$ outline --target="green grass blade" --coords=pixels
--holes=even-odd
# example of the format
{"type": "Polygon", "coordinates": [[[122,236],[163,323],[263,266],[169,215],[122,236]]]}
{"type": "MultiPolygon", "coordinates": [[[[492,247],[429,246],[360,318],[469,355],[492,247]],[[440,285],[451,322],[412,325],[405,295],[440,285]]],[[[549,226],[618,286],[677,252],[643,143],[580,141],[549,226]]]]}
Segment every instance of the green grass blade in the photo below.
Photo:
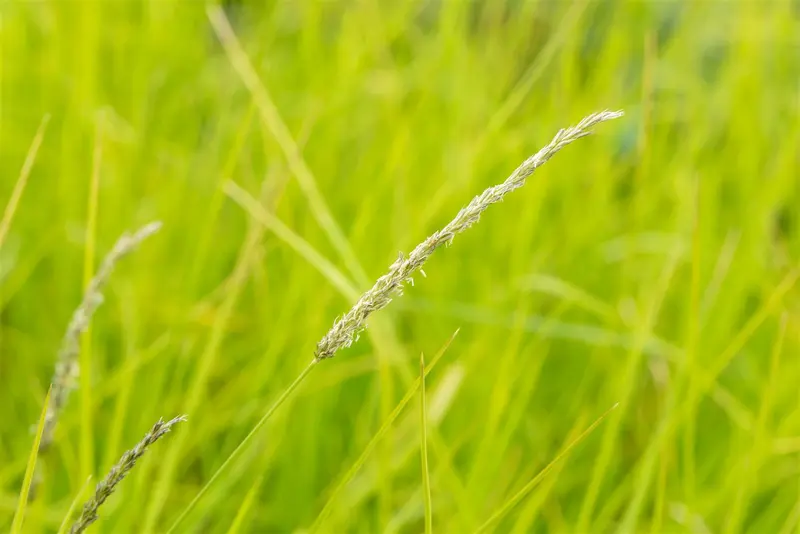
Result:
{"type": "MultiPolygon", "coordinates": [[[[80,394],[80,456],[81,474],[85,477],[92,476],[94,469],[94,426],[92,405],[93,401],[92,378],[93,361],[92,344],[92,326],[89,322],[80,338],[80,352],[78,356],[80,364],[79,384],[80,394]]],[[[96,127],[95,144],[92,157],[92,170],[88,192],[83,274],[83,284],[85,291],[89,288],[95,273],[94,265],[97,233],[97,224],[98,202],[100,182],[100,171],[103,153],[102,138],[102,131],[99,120],[96,127]]]]}
{"type": "Polygon", "coordinates": [[[287,226],[279,219],[264,209],[254,197],[235,183],[228,181],[224,186],[224,191],[229,197],[246,211],[252,218],[271,231],[279,238],[286,243],[330,281],[334,287],[350,300],[357,300],[361,293],[346,276],[329,260],[287,226]]]}
{"type": "Polygon", "coordinates": [[[1,248],[25,188],[38,152],[42,142],[46,128],[50,119],[50,114],[45,114],[34,137],[11,195],[5,209],[2,220],[0,220],[0,248],[1,248]]]}
{"type": "Polygon", "coordinates": [[[230,454],[222,464],[196,495],[174,522],[167,532],[169,534],[176,531],[175,530],[196,505],[214,482],[224,473],[231,464],[241,453],[263,426],[272,416],[298,386],[302,383],[318,362],[317,360],[312,360],[303,370],[293,382],[285,389],[279,397],[245,437],[230,454]]]}
{"type": "Polygon", "coordinates": [[[420,361],[420,441],[421,463],[422,475],[423,495],[425,514],[425,534],[432,534],[432,505],[430,480],[427,445],[427,409],[425,379],[425,369],[424,354],[420,354],[420,361]]]}
{"type": "Polygon", "coordinates": [[[311,532],[317,532],[331,513],[338,497],[362,466],[381,440],[391,427],[394,422],[414,396],[421,383],[422,379],[430,373],[447,350],[460,330],[456,330],[436,355],[407,392],[378,430],[366,446],[359,457],[331,491],[325,504],[309,530],[311,532]]]}
{"type": "Polygon", "coordinates": [[[476,530],[476,534],[486,532],[494,524],[501,519],[523,499],[553,468],[564,457],[596,428],[619,404],[615,404],[604,413],[582,433],[565,447],[550,463],[522,488],[510,499],[505,503],[482,525],[476,530]]]}
{"type": "Polygon", "coordinates": [[[241,529],[245,519],[255,500],[264,477],[262,473],[254,482],[243,500],[231,525],[226,534],[237,534],[241,529]]]}
{"type": "Polygon", "coordinates": [[[71,502],[69,507],[58,530],[57,534],[66,534],[71,524],[71,519],[75,510],[80,502],[81,502],[84,494],[91,480],[91,476],[87,478],[71,502]]]}
{"type": "Polygon", "coordinates": [[[22,488],[20,492],[18,504],[10,530],[11,534],[20,534],[22,531],[22,527],[27,506],[29,493],[36,466],[41,438],[43,433],[50,397],[50,388],[45,398],[37,427],[35,436],[24,476],[22,488]]]}
{"type": "Polygon", "coordinates": [[[303,158],[297,143],[291,134],[278,109],[243,48],[228,20],[222,7],[209,5],[206,10],[208,18],[231,63],[252,95],[261,115],[262,120],[277,141],[283,152],[289,167],[296,178],[309,204],[310,212],[347,265],[351,273],[361,285],[366,285],[370,280],[358,260],[341,227],[334,217],[317,185],[317,181],[308,165],[303,158]]]}
{"type": "Polygon", "coordinates": [[[753,433],[749,459],[742,471],[741,480],[737,485],[736,494],[730,502],[729,515],[725,533],[734,534],[742,531],[741,524],[746,518],[751,492],[752,485],[757,481],[764,462],[769,455],[769,445],[770,431],[768,424],[775,400],[776,385],[779,380],[780,363],[788,322],[788,313],[783,313],[777,335],[774,341],[771,353],[769,370],[761,396],[761,404],[753,433]]]}

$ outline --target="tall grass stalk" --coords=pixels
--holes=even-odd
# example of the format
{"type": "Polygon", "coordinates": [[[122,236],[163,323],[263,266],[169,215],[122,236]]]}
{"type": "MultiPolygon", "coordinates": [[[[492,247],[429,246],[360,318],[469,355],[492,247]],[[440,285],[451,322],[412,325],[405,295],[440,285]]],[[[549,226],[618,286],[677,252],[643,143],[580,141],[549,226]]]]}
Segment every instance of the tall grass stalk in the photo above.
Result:
{"type": "MultiPolygon", "coordinates": [[[[94,439],[92,401],[92,378],[91,373],[93,366],[91,335],[91,322],[88,321],[80,337],[80,347],[78,355],[79,367],[83,372],[79,373],[80,407],[80,424],[79,457],[81,473],[85,477],[91,476],[94,472],[94,439]]],[[[83,275],[83,285],[84,289],[90,286],[94,277],[96,240],[97,234],[97,221],[101,166],[103,150],[101,121],[99,119],[96,123],[91,175],[88,191],[85,236],[83,275]]]]}
{"type": "Polygon", "coordinates": [[[432,525],[432,503],[429,468],[427,444],[427,409],[425,379],[425,367],[424,354],[420,354],[420,448],[422,479],[422,486],[424,506],[424,514],[425,534],[432,534],[433,530],[432,525]]]}
{"type": "Polygon", "coordinates": [[[232,452],[172,525],[168,532],[174,532],[208,489],[229,466],[283,402],[300,384],[319,361],[333,357],[338,350],[350,346],[365,327],[367,317],[391,303],[392,296],[402,294],[402,288],[439,247],[450,244],[455,237],[479,221],[481,214],[491,205],[499,202],[509,193],[523,186],[527,178],[538,168],[564,147],[581,138],[590,135],[592,127],[600,123],[621,117],[623,111],[603,111],[588,116],[575,125],[559,131],[547,145],[522,163],[503,183],[489,188],[475,198],[457,214],[455,218],[442,229],[433,234],[415,248],[407,258],[402,255],[392,264],[388,273],[378,279],[372,288],[362,295],[351,310],[335,322],[329,332],[318,342],[314,358],[232,452]]]}
{"type": "Polygon", "coordinates": [[[310,206],[310,214],[315,219],[358,282],[365,285],[370,280],[357,258],[343,231],[331,212],[312,172],[302,156],[301,150],[280,114],[279,110],[238,40],[222,6],[208,4],[206,10],[207,16],[232,65],[251,94],[264,124],[274,137],[282,151],[290,168],[310,206]]]}
{"type": "Polygon", "coordinates": [[[51,395],[52,387],[48,392],[46,396],[37,427],[26,468],[15,514],[12,521],[11,534],[20,534],[22,531],[22,527],[27,506],[29,494],[33,480],[41,441],[46,421],[46,417],[48,402],[51,395]]]}
{"type": "Polygon", "coordinates": [[[92,477],[87,477],[87,478],[73,498],[70,504],[58,530],[56,534],[67,534],[70,524],[69,522],[72,517],[74,512],[79,504],[82,500],[85,492],[89,486],[92,477]]]}
{"type": "Polygon", "coordinates": [[[79,360],[81,335],[88,327],[93,315],[104,299],[102,292],[118,262],[137,248],[141,242],[159,230],[161,226],[161,222],[154,222],[144,226],[132,234],[125,233],[119,239],[103,261],[99,269],[88,285],[81,302],[73,314],[59,349],[55,371],[52,381],[52,392],[48,406],[43,437],[40,447],[44,452],[51,444],[58,418],[76,384],[80,371],[79,360]]]}
{"type": "Polygon", "coordinates": [[[508,500],[482,525],[474,532],[477,534],[487,532],[496,523],[500,520],[524,498],[569,452],[589,435],[619,404],[616,403],[604,413],[576,438],[571,442],[549,463],[532,479],[527,483],[513,496],[508,500]]]}
{"type": "Polygon", "coordinates": [[[443,228],[430,236],[420,244],[406,257],[401,254],[391,266],[388,273],[378,279],[370,290],[363,295],[350,311],[338,319],[317,345],[315,356],[319,360],[333,357],[337,351],[350,346],[366,326],[366,319],[373,313],[387,306],[395,295],[401,295],[404,283],[412,283],[412,275],[417,272],[439,247],[451,244],[455,236],[463,232],[479,221],[481,214],[490,206],[501,201],[509,193],[523,186],[530,175],[560,150],[571,143],[590,134],[594,125],[623,116],[621,111],[604,111],[589,115],[576,125],[559,131],[549,144],[521,164],[503,183],[489,188],[475,198],[457,214],[455,218],[443,228]]]}
{"type": "Polygon", "coordinates": [[[258,476],[251,486],[241,503],[227,534],[238,534],[241,530],[246,518],[254,503],[263,481],[264,476],[263,474],[258,476]]]}
{"type": "Polygon", "coordinates": [[[50,118],[50,114],[44,114],[25,159],[21,170],[3,214],[0,224],[0,247],[1,249],[12,220],[22,196],[42,142],[50,118]]]}
{"type": "Polygon", "coordinates": [[[72,526],[69,534],[78,534],[82,532],[98,519],[98,510],[102,505],[115,490],[117,485],[123,480],[149,447],[170,431],[175,424],[186,421],[186,416],[179,416],[165,422],[160,418],[139,443],[123,454],[118,463],[114,465],[104,479],[99,482],[91,499],[85,503],[80,516],[72,526]]]}
{"type": "Polygon", "coordinates": [[[210,487],[229,466],[264,425],[302,382],[315,366],[318,360],[312,360],[291,384],[282,393],[279,397],[245,437],[206,483],[174,522],[166,534],[172,534],[175,530],[200,500],[210,487]]]}
{"type": "Polygon", "coordinates": [[[333,510],[333,508],[342,492],[365,463],[378,444],[385,436],[408,403],[412,400],[423,380],[435,367],[447,351],[460,330],[456,330],[423,370],[420,375],[393,410],[365,447],[362,452],[329,493],[328,497],[321,511],[309,529],[311,533],[318,532],[333,510]]]}

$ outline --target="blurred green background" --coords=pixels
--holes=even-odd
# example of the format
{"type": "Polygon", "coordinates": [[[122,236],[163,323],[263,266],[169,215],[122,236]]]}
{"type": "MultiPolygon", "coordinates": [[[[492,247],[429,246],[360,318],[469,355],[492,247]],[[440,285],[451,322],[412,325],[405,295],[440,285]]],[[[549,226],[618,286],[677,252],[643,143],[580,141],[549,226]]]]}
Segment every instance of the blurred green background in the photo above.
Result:
{"type": "MultiPolygon", "coordinates": [[[[190,420],[154,446],[101,510],[95,532],[166,532],[275,399],[310,361],[316,341],[397,256],[446,223],[472,196],[503,179],[558,130],[599,109],[625,109],[626,117],[597,127],[595,135],[566,148],[476,226],[433,257],[414,286],[377,316],[358,344],[321,364],[213,484],[173,532],[299,532],[309,527],[418,375],[419,353],[431,359],[459,327],[460,331],[427,380],[433,523],[436,532],[471,532],[505,504],[574,438],[617,401],[621,404],[493,528],[498,532],[788,533],[800,531],[800,289],[800,4],[795,1],[333,1],[225,2],[222,7],[242,47],[228,37],[228,55],[201,1],[2,1],[0,7],[0,206],[5,208],[40,122],[50,116],[31,174],[0,251],[0,527],[9,526],[61,337],[89,276],[120,235],[156,219],[165,227],[119,265],[83,344],[83,376],[60,421],[55,445],[41,461],[42,485],[26,513],[25,532],[55,532],[73,499],[86,500],[95,481],[160,418],[187,412],[190,420]],[[254,195],[294,234],[258,224],[222,190],[230,179],[254,195]],[[317,255],[297,254],[300,239],[317,255]]],[[[421,532],[423,512],[417,396],[413,398],[330,507],[321,532],[421,532]]]]}

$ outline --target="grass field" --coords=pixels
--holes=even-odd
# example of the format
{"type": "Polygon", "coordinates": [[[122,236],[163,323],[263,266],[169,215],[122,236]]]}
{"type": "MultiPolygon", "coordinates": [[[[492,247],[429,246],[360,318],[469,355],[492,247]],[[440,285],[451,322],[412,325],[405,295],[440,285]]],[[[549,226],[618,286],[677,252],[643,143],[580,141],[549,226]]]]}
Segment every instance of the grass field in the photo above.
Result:
{"type": "Polygon", "coordinates": [[[61,340],[84,288],[120,235],[157,219],[164,227],[118,264],[91,325],[80,342],[80,381],[60,416],[52,447],[38,459],[36,497],[27,504],[22,532],[56,532],[74,500],[73,520],[99,478],[161,418],[189,415],[141,459],[102,508],[91,531],[112,533],[423,532],[429,488],[432,531],[536,533],[800,533],[800,3],[791,0],[623,1],[332,1],[226,2],[221,9],[199,1],[5,0],[0,5],[0,203],[9,226],[0,243],[0,530],[11,526],[61,340]],[[627,113],[564,149],[450,247],[437,251],[402,297],[374,315],[358,343],[317,364],[241,449],[236,448],[311,361],[318,340],[393,261],[450,220],[474,196],[503,179],[561,129],[602,108],[627,113]],[[614,410],[536,480],[541,471],[616,403],[614,410]],[[19,181],[38,129],[42,132],[27,181],[19,181]],[[424,412],[419,393],[420,353],[431,368],[425,380],[424,412]],[[243,195],[231,182],[259,200],[245,209],[230,198],[243,195]],[[427,450],[428,477],[423,476],[420,450],[427,450]]]}

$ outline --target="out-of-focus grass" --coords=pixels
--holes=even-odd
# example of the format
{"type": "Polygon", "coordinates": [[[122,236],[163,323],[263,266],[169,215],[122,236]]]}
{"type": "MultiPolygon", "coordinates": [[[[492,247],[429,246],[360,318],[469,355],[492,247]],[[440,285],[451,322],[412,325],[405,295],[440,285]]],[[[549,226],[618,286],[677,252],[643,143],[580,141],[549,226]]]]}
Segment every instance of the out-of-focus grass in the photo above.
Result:
{"type": "MultiPolygon", "coordinates": [[[[0,2],[0,202],[5,209],[43,116],[52,116],[0,254],[0,529],[10,525],[58,343],[81,293],[88,236],[95,239],[95,263],[123,231],[160,218],[165,228],[118,270],[86,343],[92,370],[64,413],[51,454],[45,459],[39,497],[26,510],[25,532],[54,531],[89,473],[99,478],[157,417],[189,411],[190,422],[138,467],[101,512],[96,532],[165,531],[313,354],[314,344],[353,300],[277,235],[255,223],[223,193],[223,183],[233,178],[360,289],[486,186],[499,182],[558,129],[599,108],[624,108],[627,116],[548,162],[527,185],[427,266],[428,276],[374,319],[369,337],[317,368],[175,530],[185,532],[287,532],[313,525],[328,497],[415,381],[418,353],[435,351],[459,326],[462,332],[426,382],[433,523],[439,532],[471,532],[526,485],[583,427],[617,401],[621,406],[496,525],[500,532],[794,532],[800,518],[800,364],[800,293],[795,284],[800,258],[800,13],[796,2],[476,2],[462,1],[226,3],[228,17],[299,151],[288,161],[257,101],[223,51],[200,2],[23,2],[0,2]],[[101,137],[96,227],[87,232],[96,131],[101,137]],[[319,211],[324,208],[341,229],[355,258],[342,253],[319,211]],[[298,164],[308,167],[323,204],[297,180],[298,164]]],[[[407,409],[344,490],[322,527],[330,532],[421,531],[424,518],[417,411],[407,409]]]]}

